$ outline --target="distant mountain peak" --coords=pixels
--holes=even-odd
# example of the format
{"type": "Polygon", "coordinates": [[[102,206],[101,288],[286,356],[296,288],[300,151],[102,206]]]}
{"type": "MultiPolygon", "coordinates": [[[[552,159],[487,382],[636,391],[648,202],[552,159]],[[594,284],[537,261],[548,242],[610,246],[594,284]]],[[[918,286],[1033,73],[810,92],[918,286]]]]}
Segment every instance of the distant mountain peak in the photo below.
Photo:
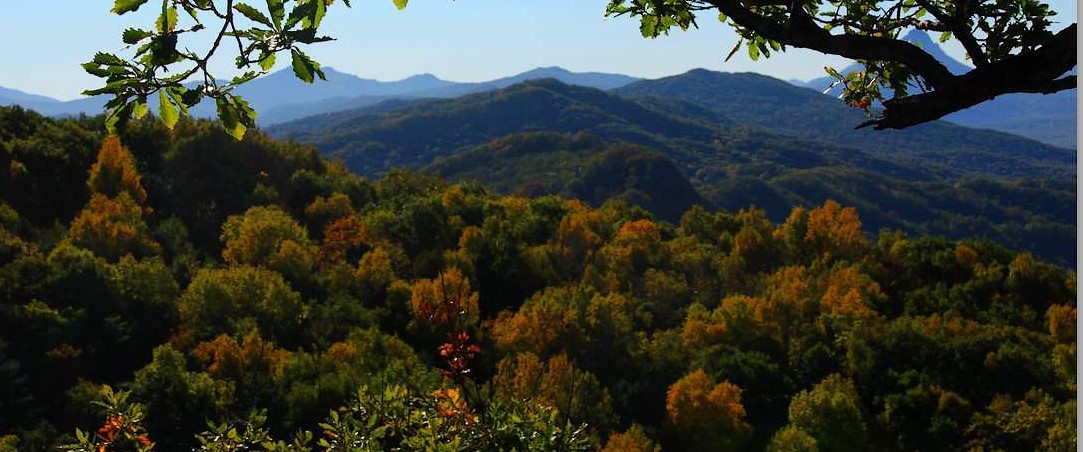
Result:
{"type": "Polygon", "coordinates": [[[969,72],[972,68],[966,64],[962,63],[945,53],[939,43],[935,40],[925,31],[915,29],[907,33],[903,38],[905,41],[916,44],[942,64],[946,66],[950,72],[957,75],[969,72]]]}
{"type": "Polygon", "coordinates": [[[571,74],[571,72],[561,67],[557,66],[549,66],[547,67],[538,67],[525,72],[519,75],[526,76],[549,76],[566,75],[571,74]]]}
{"type": "Polygon", "coordinates": [[[442,82],[443,80],[436,76],[430,73],[423,73],[421,74],[414,75],[401,80],[401,81],[424,82],[442,82]]]}

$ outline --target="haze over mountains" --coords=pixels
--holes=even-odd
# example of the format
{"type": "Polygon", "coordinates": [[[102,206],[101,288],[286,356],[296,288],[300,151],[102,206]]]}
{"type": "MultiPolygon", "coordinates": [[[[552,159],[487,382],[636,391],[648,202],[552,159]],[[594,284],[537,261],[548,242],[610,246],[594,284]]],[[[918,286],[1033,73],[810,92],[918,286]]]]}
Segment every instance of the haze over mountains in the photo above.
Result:
{"type": "MultiPolygon", "coordinates": [[[[641,79],[624,75],[589,72],[585,73],[574,73],[558,67],[538,68],[512,76],[484,82],[453,82],[440,79],[430,74],[422,74],[395,81],[378,81],[340,72],[330,67],[323,67],[326,79],[307,84],[296,78],[290,68],[274,72],[237,88],[236,93],[244,98],[259,114],[258,121],[264,126],[312,115],[361,107],[390,99],[447,98],[505,87],[528,80],[544,78],[553,78],[566,83],[602,89],[612,89],[641,79]]],[[[64,101],[11,89],[0,87],[0,105],[18,105],[51,116],[87,114],[93,115],[102,113],[107,98],[103,96],[64,101]]],[[[195,117],[215,117],[214,105],[208,101],[190,110],[195,117]]],[[[151,111],[156,111],[155,99],[151,98],[151,111]]]]}
{"type": "MultiPolygon", "coordinates": [[[[551,78],[570,84],[607,90],[617,89],[641,79],[624,75],[588,72],[576,73],[557,67],[541,67],[516,75],[484,82],[456,82],[444,80],[430,74],[421,74],[395,81],[377,81],[339,72],[330,67],[324,67],[327,80],[308,85],[300,81],[287,69],[269,74],[236,89],[259,112],[258,123],[267,126],[314,115],[365,107],[391,99],[449,98],[502,88],[528,80],[551,78]]],[[[1049,95],[1026,94],[1002,96],[994,100],[946,117],[947,121],[970,127],[991,129],[1024,136],[1057,146],[1075,149],[1076,145],[1076,94],[1073,90],[1049,95]]],[[[18,105],[52,116],[101,113],[106,98],[100,97],[64,101],[0,87],[0,105],[18,105]]],[[[951,58],[925,32],[913,32],[905,38],[926,49],[955,73],[966,72],[970,67],[951,58]]],[[[808,81],[793,81],[789,83],[823,92],[832,83],[832,78],[823,77],[808,81]]],[[[192,110],[193,115],[199,117],[214,117],[214,106],[206,101],[192,110]]],[[[828,91],[828,96],[838,96],[839,87],[828,91]]],[[[151,98],[151,112],[156,110],[155,99],[151,98]]],[[[844,68],[843,72],[858,69],[857,65],[844,68]]],[[[847,119],[858,117],[852,113],[847,119]]]]}

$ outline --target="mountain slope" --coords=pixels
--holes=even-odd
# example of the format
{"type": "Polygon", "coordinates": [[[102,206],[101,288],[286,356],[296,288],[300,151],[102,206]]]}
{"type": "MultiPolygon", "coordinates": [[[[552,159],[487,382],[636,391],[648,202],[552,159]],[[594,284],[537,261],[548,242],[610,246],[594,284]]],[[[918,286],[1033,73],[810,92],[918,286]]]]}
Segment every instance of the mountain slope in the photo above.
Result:
{"type": "Polygon", "coordinates": [[[1002,133],[965,128],[941,121],[929,123],[898,131],[853,130],[864,118],[863,114],[830,97],[768,77],[752,73],[730,74],[697,69],[677,76],[639,82],[617,89],[613,93],[631,98],[648,97],[671,97],[698,104],[739,122],[758,126],[775,133],[823,143],[835,143],[859,149],[913,167],[920,167],[958,176],[1037,177],[1075,180],[1075,155],[1073,151],[1002,133]]]}
{"type": "MultiPolygon", "coordinates": [[[[1076,149],[1076,90],[1067,90],[1050,95],[1034,94],[1013,94],[1001,96],[970,108],[944,117],[945,121],[969,127],[990,129],[1022,136],[1056,146],[1076,149]]],[[[959,62],[948,55],[925,32],[913,30],[903,39],[917,44],[943,64],[954,74],[961,74],[970,71],[971,67],[959,62]]],[[[833,97],[838,97],[843,89],[837,86],[830,89],[834,79],[830,77],[821,77],[805,82],[798,81],[793,84],[823,92],[833,97]]],[[[854,64],[840,71],[844,74],[863,69],[860,65],[854,64]]]]}
{"type": "Polygon", "coordinates": [[[681,100],[640,99],[636,102],[593,89],[569,85],[550,79],[526,82],[504,89],[452,99],[416,102],[402,108],[376,113],[368,109],[319,116],[270,127],[266,130],[273,136],[313,143],[325,154],[342,158],[351,170],[367,176],[375,176],[395,167],[419,168],[434,160],[506,135],[536,131],[564,133],[587,132],[611,142],[631,142],[656,149],[668,155],[698,187],[708,187],[715,181],[749,172],[759,174],[826,165],[850,165],[917,179],[929,179],[935,175],[921,169],[912,169],[851,149],[825,144],[801,142],[737,124],[681,100]],[[675,115],[681,111],[693,111],[697,116],[690,118],[675,115]]]}
{"type": "Polygon", "coordinates": [[[634,145],[608,145],[603,139],[582,133],[570,135],[547,132],[536,132],[506,136],[436,161],[424,169],[451,181],[474,180],[501,193],[520,194],[532,197],[553,194],[580,199],[596,207],[611,199],[620,199],[653,212],[660,218],[676,223],[682,214],[695,205],[707,204],[670,159],[657,151],[634,145]]]}
{"type": "Polygon", "coordinates": [[[969,127],[991,129],[1019,135],[1057,146],[1072,149],[1077,149],[1077,90],[1069,90],[1047,95],[1035,94],[1009,94],[944,117],[944,120],[969,127]]]}
{"type": "Polygon", "coordinates": [[[0,87],[0,106],[35,104],[48,104],[59,103],[62,101],[45,96],[27,93],[18,90],[0,87]]]}

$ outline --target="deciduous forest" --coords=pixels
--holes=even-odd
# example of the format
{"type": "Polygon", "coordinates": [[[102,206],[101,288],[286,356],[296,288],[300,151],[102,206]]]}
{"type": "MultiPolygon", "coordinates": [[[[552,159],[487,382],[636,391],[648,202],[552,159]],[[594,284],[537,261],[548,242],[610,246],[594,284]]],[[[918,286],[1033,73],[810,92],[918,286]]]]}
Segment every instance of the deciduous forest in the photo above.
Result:
{"type": "Polygon", "coordinates": [[[0,112],[0,339],[0,449],[7,450],[533,450],[1074,450],[1076,438],[1076,273],[984,240],[960,240],[863,229],[859,210],[833,202],[793,210],[784,222],[772,222],[761,209],[711,211],[695,205],[672,223],[618,200],[591,205],[564,197],[499,195],[475,182],[449,183],[429,174],[393,171],[377,179],[362,179],[308,147],[250,132],[239,142],[211,122],[180,119],[172,133],[155,120],[134,121],[119,137],[105,134],[104,118],[49,119],[15,107],[0,112]]]}

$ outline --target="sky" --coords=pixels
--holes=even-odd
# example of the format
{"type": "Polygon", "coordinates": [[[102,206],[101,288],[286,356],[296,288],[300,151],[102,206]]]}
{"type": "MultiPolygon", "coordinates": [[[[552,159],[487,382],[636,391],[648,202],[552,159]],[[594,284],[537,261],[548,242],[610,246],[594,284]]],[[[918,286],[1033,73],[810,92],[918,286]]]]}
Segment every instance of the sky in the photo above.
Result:
{"type": "MultiPolygon", "coordinates": [[[[708,13],[700,16],[700,28],[685,32],[675,29],[670,35],[651,40],[640,36],[637,20],[625,17],[604,18],[605,0],[413,0],[405,10],[397,11],[391,0],[353,0],[349,10],[336,1],[321,29],[338,40],[310,46],[306,51],[323,65],[365,78],[392,81],[427,72],[451,81],[483,81],[516,74],[538,67],[559,66],[578,72],[608,72],[650,78],[679,74],[696,67],[731,72],[756,72],[782,79],[810,79],[823,76],[825,65],[846,66],[846,60],[796,48],[753,63],[742,49],[728,63],[723,60],[738,38],[708,13]]],[[[149,2],[139,12],[119,17],[110,13],[111,0],[0,0],[0,86],[66,100],[81,97],[79,92],[100,86],[99,79],[85,74],[78,64],[89,61],[97,50],[122,54],[126,49],[119,36],[124,27],[151,27],[156,1],[149,2]]],[[[1076,0],[1051,0],[1060,28],[1076,21],[1076,0]]],[[[237,73],[227,55],[213,68],[216,76],[223,77],[237,73]]],[[[949,43],[945,50],[962,60],[960,46],[949,43]]],[[[192,42],[193,51],[207,49],[208,41],[192,42]]],[[[280,57],[276,70],[287,66],[289,59],[280,57]]]]}

